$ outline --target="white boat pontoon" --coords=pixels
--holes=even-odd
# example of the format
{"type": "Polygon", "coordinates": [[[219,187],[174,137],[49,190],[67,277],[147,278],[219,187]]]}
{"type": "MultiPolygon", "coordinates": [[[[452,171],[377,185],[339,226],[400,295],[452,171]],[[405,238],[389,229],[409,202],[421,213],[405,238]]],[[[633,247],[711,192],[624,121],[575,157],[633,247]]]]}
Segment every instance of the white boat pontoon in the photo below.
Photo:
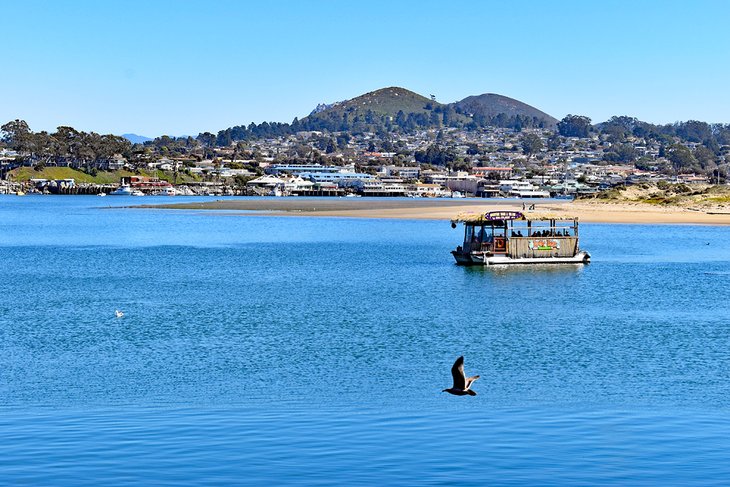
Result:
{"type": "Polygon", "coordinates": [[[548,214],[525,214],[515,211],[491,211],[485,213],[460,215],[451,221],[452,228],[456,228],[458,223],[463,223],[465,230],[463,243],[451,252],[459,265],[543,264],[587,264],[590,260],[590,254],[578,247],[578,218],[548,214]]]}

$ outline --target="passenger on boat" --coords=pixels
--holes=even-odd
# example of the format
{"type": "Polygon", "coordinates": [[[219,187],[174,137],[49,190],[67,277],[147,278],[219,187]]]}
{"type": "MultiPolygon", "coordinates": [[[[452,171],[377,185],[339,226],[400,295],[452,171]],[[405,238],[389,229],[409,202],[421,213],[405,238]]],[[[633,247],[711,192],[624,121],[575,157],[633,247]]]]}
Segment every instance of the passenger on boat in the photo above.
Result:
{"type": "Polygon", "coordinates": [[[487,233],[485,228],[483,226],[479,234],[479,239],[482,243],[483,242],[487,241],[487,233]]]}

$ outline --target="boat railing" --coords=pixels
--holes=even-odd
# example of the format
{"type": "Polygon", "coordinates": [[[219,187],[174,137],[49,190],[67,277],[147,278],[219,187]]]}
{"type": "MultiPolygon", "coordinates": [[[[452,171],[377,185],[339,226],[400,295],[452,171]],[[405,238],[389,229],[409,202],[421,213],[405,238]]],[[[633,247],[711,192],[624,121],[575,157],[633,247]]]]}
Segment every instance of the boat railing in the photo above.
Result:
{"type": "Polygon", "coordinates": [[[463,248],[465,252],[499,252],[503,253],[506,252],[507,246],[507,242],[505,238],[501,237],[497,237],[493,240],[483,241],[476,240],[471,242],[465,242],[463,248]]]}
{"type": "Polygon", "coordinates": [[[511,235],[489,235],[479,239],[475,234],[470,240],[463,242],[463,252],[488,252],[498,254],[502,253],[516,257],[574,256],[579,250],[578,245],[578,237],[574,235],[566,235],[560,230],[542,231],[524,235],[512,233],[511,235]]]}

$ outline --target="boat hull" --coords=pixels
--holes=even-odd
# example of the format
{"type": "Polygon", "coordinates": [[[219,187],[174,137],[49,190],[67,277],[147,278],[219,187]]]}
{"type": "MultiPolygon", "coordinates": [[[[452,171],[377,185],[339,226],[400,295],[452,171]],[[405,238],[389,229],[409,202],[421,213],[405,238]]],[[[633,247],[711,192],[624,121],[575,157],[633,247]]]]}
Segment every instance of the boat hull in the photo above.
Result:
{"type": "Polygon", "coordinates": [[[473,252],[467,253],[451,251],[456,261],[457,265],[463,265],[467,266],[476,265],[486,266],[493,265],[531,265],[538,264],[542,265],[547,264],[551,265],[568,264],[588,264],[590,261],[590,254],[585,251],[580,251],[575,256],[555,257],[536,257],[514,258],[507,255],[497,254],[497,255],[479,252],[473,252]]]}

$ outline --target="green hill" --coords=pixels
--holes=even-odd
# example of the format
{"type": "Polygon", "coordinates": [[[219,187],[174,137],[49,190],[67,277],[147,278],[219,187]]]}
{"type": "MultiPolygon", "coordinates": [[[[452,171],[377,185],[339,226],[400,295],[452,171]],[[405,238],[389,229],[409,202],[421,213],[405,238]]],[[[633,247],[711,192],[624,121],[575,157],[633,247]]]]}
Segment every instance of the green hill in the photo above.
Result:
{"type": "Polygon", "coordinates": [[[529,105],[505,96],[490,94],[468,97],[463,100],[449,104],[443,104],[416,93],[400,87],[388,87],[364,94],[354,98],[329,105],[320,105],[308,116],[297,122],[293,130],[364,131],[390,130],[397,127],[407,131],[415,129],[447,127],[463,128],[493,126],[514,128],[521,127],[542,127],[555,128],[557,120],[549,115],[529,105]]]}
{"type": "Polygon", "coordinates": [[[554,128],[559,120],[525,103],[502,95],[488,93],[483,95],[470,96],[452,104],[457,111],[475,118],[481,116],[489,119],[493,119],[501,114],[511,117],[518,116],[530,118],[535,118],[544,121],[546,127],[554,128]]]}
{"type": "Polygon", "coordinates": [[[352,99],[340,102],[324,111],[331,110],[354,113],[359,112],[364,113],[371,109],[375,114],[383,115],[396,116],[399,111],[406,113],[421,113],[428,112],[427,106],[436,107],[434,106],[442,105],[414,92],[398,87],[388,87],[364,94],[352,99]]]}
{"type": "Polygon", "coordinates": [[[471,119],[456,113],[452,107],[437,102],[416,93],[400,87],[387,87],[348,100],[327,105],[321,105],[308,116],[299,121],[300,125],[297,129],[316,130],[349,131],[375,130],[379,128],[387,128],[391,125],[397,125],[405,129],[411,129],[419,127],[448,126],[459,126],[468,123],[471,119]]]}

